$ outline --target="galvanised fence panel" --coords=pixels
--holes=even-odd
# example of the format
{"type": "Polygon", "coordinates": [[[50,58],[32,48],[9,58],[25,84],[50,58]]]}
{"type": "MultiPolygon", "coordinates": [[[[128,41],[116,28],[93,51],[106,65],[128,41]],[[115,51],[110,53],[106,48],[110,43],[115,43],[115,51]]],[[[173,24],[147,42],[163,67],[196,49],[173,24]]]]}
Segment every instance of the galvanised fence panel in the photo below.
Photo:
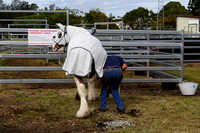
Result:
{"type": "MultiPolygon", "coordinates": [[[[95,36],[99,38],[103,46],[106,50],[109,55],[118,55],[124,58],[124,59],[128,65],[127,71],[134,72],[132,77],[128,79],[124,79],[123,82],[131,83],[136,82],[158,82],[163,83],[168,82],[172,83],[182,82],[183,78],[183,65],[184,43],[184,36],[183,32],[171,31],[139,31],[117,30],[96,30],[95,36]],[[137,78],[135,75],[139,74],[137,73],[142,73],[144,78],[137,78]],[[178,52],[172,52],[172,49],[178,49],[178,52]],[[173,74],[176,73],[176,75],[173,74]]],[[[4,59],[9,58],[33,58],[31,59],[39,58],[48,60],[53,59],[59,61],[66,58],[66,53],[61,53],[59,54],[52,51],[52,46],[29,46],[27,40],[18,41],[18,40],[4,40],[5,36],[0,43],[0,58],[4,59]]],[[[74,83],[73,79],[1,79],[0,83],[74,83]]],[[[61,66],[55,67],[42,67],[6,66],[8,67],[1,66],[0,71],[62,71],[61,66]]],[[[4,34],[9,33],[22,34],[27,34],[28,30],[26,29],[20,29],[18,30],[10,28],[9,29],[3,28],[5,29],[0,29],[0,33],[4,34]]]]}
{"type": "Polygon", "coordinates": [[[125,59],[129,66],[130,70],[135,72],[140,71],[144,72],[147,78],[143,79],[129,79],[125,81],[129,82],[131,81],[134,82],[181,82],[183,78],[183,64],[184,42],[184,36],[183,32],[171,31],[143,31],[111,30],[97,30],[96,36],[100,39],[108,54],[115,54],[119,55],[125,59]],[[179,75],[178,77],[174,75],[168,73],[168,71],[178,71],[179,75]],[[172,49],[178,49],[179,53],[172,52],[171,53],[172,49]]]}

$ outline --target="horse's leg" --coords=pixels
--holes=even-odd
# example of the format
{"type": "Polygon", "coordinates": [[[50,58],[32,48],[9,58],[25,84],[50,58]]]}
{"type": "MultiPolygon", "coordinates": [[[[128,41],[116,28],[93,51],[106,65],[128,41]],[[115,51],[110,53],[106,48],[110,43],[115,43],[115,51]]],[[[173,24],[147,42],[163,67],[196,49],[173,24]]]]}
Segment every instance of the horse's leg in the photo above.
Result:
{"type": "Polygon", "coordinates": [[[76,112],[76,117],[81,118],[86,117],[90,115],[90,112],[87,101],[86,100],[86,93],[85,86],[82,82],[82,78],[80,77],[74,76],[75,81],[77,86],[77,90],[80,97],[80,103],[81,101],[80,106],[80,107],[77,113],[76,112]]]}
{"type": "Polygon", "coordinates": [[[88,100],[95,100],[96,99],[95,96],[95,90],[94,92],[95,86],[95,82],[97,79],[97,75],[95,74],[91,75],[90,73],[88,81],[88,100]]]}
{"type": "Polygon", "coordinates": [[[97,75],[95,69],[94,61],[93,59],[91,71],[89,75],[88,82],[88,100],[95,100],[95,90],[94,92],[95,86],[95,82],[97,79],[97,75]]]}

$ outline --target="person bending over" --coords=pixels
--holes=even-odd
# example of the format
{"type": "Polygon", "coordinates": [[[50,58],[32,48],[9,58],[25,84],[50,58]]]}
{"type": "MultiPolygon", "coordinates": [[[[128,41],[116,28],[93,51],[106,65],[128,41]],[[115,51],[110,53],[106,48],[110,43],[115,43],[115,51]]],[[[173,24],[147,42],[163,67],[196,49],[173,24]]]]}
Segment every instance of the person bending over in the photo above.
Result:
{"type": "Polygon", "coordinates": [[[124,61],[120,56],[112,55],[114,56],[108,56],[106,62],[104,66],[104,72],[102,80],[102,88],[101,92],[100,101],[99,110],[104,112],[106,109],[106,103],[107,97],[109,93],[110,91],[113,97],[117,107],[117,111],[120,113],[124,113],[124,106],[118,92],[119,85],[121,81],[123,74],[122,72],[127,68],[127,64],[124,61]]]}

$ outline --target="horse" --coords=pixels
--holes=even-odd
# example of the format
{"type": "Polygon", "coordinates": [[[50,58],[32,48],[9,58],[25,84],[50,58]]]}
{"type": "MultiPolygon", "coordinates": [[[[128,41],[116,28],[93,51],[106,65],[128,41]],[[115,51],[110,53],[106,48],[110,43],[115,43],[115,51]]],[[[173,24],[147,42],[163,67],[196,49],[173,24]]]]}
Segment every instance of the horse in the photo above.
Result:
{"type": "Polygon", "coordinates": [[[59,28],[56,36],[53,36],[54,45],[53,46],[53,51],[62,52],[67,48],[67,56],[65,60],[64,64],[62,68],[66,73],[66,75],[74,75],[74,79],[77,87],[77,91],[79,95],[80,99],[80,107],[76,114],[76,117],[80,118],[84,118],[89,116],[90,115],[92,110],[89,107],[86,98],[86,92],[85,85],[83,82],[83,77],[87,75],[89,75],[88,82],[88,100],[95,100],[95,94],[94,90],[95,86],[95,80],[102,77],[103,75],[103,68],[106,61],[107,55],[107,54],[100,41],[89,32],[83,28],[81,27],[69,26],[65,26],[59,23],[57,25],[59,28]]]}

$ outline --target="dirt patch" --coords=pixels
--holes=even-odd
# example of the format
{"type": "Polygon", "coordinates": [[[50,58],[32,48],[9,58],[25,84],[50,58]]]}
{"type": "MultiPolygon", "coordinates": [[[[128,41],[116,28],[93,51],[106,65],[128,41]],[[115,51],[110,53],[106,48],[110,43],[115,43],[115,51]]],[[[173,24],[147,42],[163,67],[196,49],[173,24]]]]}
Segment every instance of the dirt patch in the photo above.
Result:
{"type": "MultiPolygon", "coordinates": [[[[0,119],[1,123],[0,124],[0,132],[51,132],[88,132],[88,127],[81,126],[73,117],[66,115],[54,113],[49,109],[43,105],[45,107],[36,107],[36,105],[27,105],[27,103],[16,103],[19,105],[4,104],[3,105],[1,101],[0,110],[0,119]]],[[[94,130],[90,127],[89,130],[90,131],[95,131],[95,127],[94,130]]]]}
{"type": "Polygon", "coordinates": [[[129,94],[145,95],[152,96],[181,96],[181,94],[179,90],[178,85],[175,90],[163,90],[162,88],[162,84],[160,83],[141,83],[143,84],[139,83],[122,83],[121,86],[122,84],[121,88],[121,92],[129,94]]]}
{"type": "Polygon", "coordinates": [[[200,63],[186,63],[185,62],[184,67],[200,67],[200,63]]]}
{"type": "Polygon", "coordinates": [[[136,117],[142,116],[142,114],[139,109],[132,109],[127,113],[129,116],[136,117]]]}
{"type": "Polygon", "coordinates": [[[58,60],[49,60],[47,63],[47,60],[43,59],[3,59],[5,60],[1,61],[4,66],[58,66],[58,60]]]}

